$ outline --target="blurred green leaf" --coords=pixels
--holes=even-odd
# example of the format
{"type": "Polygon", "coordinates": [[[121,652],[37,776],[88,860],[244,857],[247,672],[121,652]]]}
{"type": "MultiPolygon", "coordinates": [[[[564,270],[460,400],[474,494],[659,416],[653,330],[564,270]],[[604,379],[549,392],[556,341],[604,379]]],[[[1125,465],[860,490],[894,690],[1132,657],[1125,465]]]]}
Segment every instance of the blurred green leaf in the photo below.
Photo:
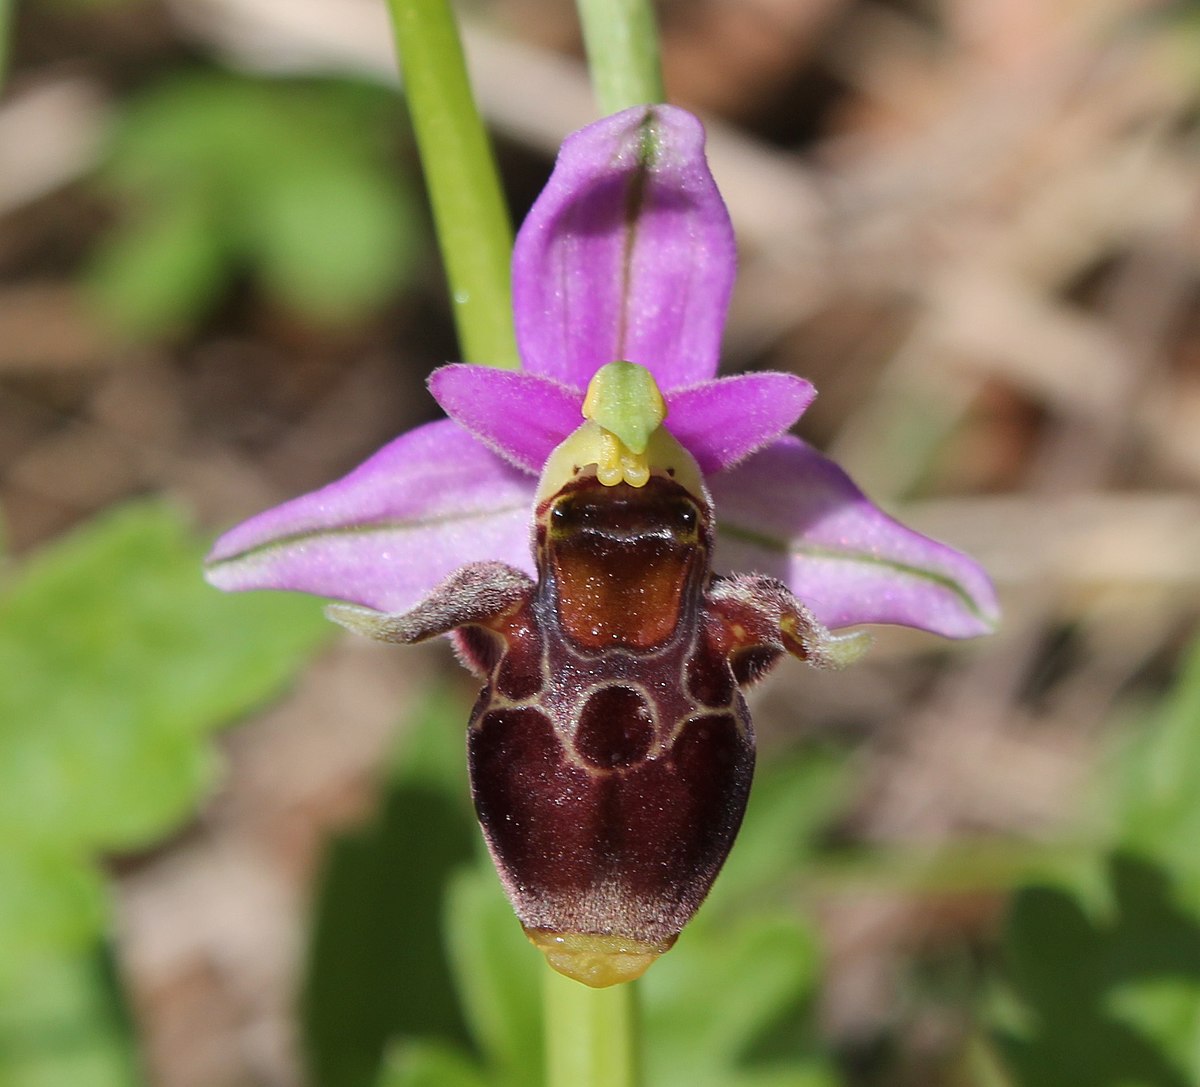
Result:
{"type": "Polygon", "coordinates": [[[10,41],[12,21],[12,0],[0,0],[0,90],[2,90],[7,80],[7,76],[10,48],[10,41]]]}
{"type": "Polygon", "coordinates": [[[87,14],[94,10],[99,11],[124,7],[133,8],[139,6],[146,9],[150,8],[152,0],[37,0],[38,4],[48,9],[59,11],[69,14],[87,14]]]}
{"type": "Polygon", "coordinates": [[[1116,1020],[1124,1023],[1155,1044],[1175,1067],[1188,1070],[1189,1082],[1195,1083],[1200,1072],[1200,993],[1195,982],[1173,977],[1157,977],[1128,983],[1116,987],[1107,997],[1106,1006],[1116,1020]]]}
{"type": "Polygon", "coordinates": [[[541,971],[547,968],[541,955],[530,945],[501,890],[495,873],[482,864],[458,873],[448,888],[445,931],[460,996],[474,1035],[483,1052],[490,1082],[501,1087],[537,1087],[543,1080],[541,1005],[541,971]]]}
{"type": "Polygon", "coordinates": [[[1127,737],[1112,762],[1116,772],[1115,788],[1110,788],[1109,795],[1115,793],[1116,839],[1122,848],[1159,860],[1170,870],[1192,909],[1200,915],[1200,780],[1200,640],[1195,641],[1170,694],[1150,717],[1127,731],[1127,737]]]}
{"type": "Polygon", "coordinates": [[[94,299],[117,328],[157,337],[184,329],[201,316],[214,301],[222,285],[227,257],[221,235],[212,229],[211,214],[200,194],[184,189],[174,199],[152,206],[143,216],[115,234],[95,253],[90,278],[94,299]]]}
{"type": "Polygon", "coordinates": [[[480,861],[480,836],[467,796],[464,735],[470,707],[456,698],[437,696],[416,716],[404,740],[380,814],[370,826],[335,842],[322,877],[303,1012],[313,1083],[338,1087],[377,1082],[387,1085],[482,1083],[535,1087],[541,1078],[540,957],[526,941],[489,865],[480,861]],[[485,1057],[486,1075],[466,1055],[474,1048],[485,1057]]]}
{"type": "Polygon", "coordinates": [[[7,965],[0,960],[0,990],[10,970],[19,974],[24,971],[24,959],[90,947],[107,919],[107,903],[103,881],[98,870],[80,850],[50,842],[30,843],[19,849],[10,842],[0,852],[0,943],[10,948],[21,947],[21,955],[7,953],[7,965]]]}
{"type": "Polygon", "coordinates": [[[120,1018],[109,975],[98,955],[44,955],[26,961],[24,970],[0,980],[0,1087],[133,1087],[142,1081],[135,1064],[131,1039],[120,1018]]]}
{"type": "MultiPolygon", "coordinates": [[[[472,859],[478,834],[471,816],[454,796],[452,783],[431,776],[429,750],[441,746],[441,735],[456,737],[460,763],[466,709],[453,699],[438,698],[419,713],[408,738],[414,757],[403,760],[383,799],[381,812],[370,825],[333,842],[319,884],[302,1015],[311,1082],[329,1087],[357,1087],[374,1083],[389,1040],[421,1038],[469,1046],[470,1039],[457,1002],[446,954],[436,937],[446,883],[453,872],[472,859]]],[[[393,1066],[388,1082],[423,1083],[446,1063],[439,1048],[402,1046],[403,1060],[393,1066]]],[[[460,768],[460,788],[465,795],[465,776],[460,768]]]]}
{"type": "Polygon", "coordinates": [[[400,785],[425,788],[439,792],[446,801],[456,806],[459,818],[472,827],[472,839],[477,845],[481,844],[468,784],[466,756],[466,731],[470,713],[470,701],[456,695],[455,689],[435,690],[397,745],[389,780],[400,785]]]}
{"type": "Polygon", "coordinates": [[[211,754],[199,738],[265,700],[290,678],[327,632],[316,601],[282,594],[225,595],[204,584],[200,572],[203,549],[176,510],[148,502],[110,512],[36,557],[0,598],[0,740],[0,843],[55,843],[60,847],[130,849],[155,840],[187,814],[212,774],[211,754]]]}
{"type": "Polygon", "coordinates": [[[0,592],[0,870],[0,1041],[0,1086],[21,1087],[63,1084],[116,1087],[136,1081],[114,1027],[115,992],[95,981],[94,951],[106,921],[106,898],[93,853],[142,846],[173,830],[193,808],[213,770],[205,735],[271,697],[297,670],[328,630],[315,602],[279,595],[228,597],[205,585],[199,572],[204,545],[191,534],[179,513],[165,504],[141,503],[110,512],[47,549],[13,573],[0,592]]]}
{"type": "Polygon", "coordinates": [[[749,916],[727,926],[722,930],[685,930],[676,948],[657,963],[642,982],[648,1041],[646,1052],[649,1081],[656,1084],[678,1084],[682,1087],[721,1087],[747,1076],[770,1075],[782,1083],[837,1083],[830,1069],[815,1059],[815,1038],[805,1027],[818,976],[819,961],[813,934],[798,918],[749,916]],[[773,1039],[768,1056],[760,1056],[757,1047],[773,1039]],[[756,1059],[767,1067],[755,1068],[756,1059]]]}
{"type": "Polygon", "coordinates": [[[1029,1013],[1025,1029],[1003,1032],[1003,1042],[1018,1083],[1025,1087],[1051,1087],[1074,1081],[1094,1087],[1181,1087],[1198,1081],[1200,1067],[1178,1064],[1179,1057],[1194,1056],[1200,1046],[1200,924],[1178,906],[1169,874],[1143,858],[1117,854],[1110,859],[1112,908],[1094,917],[1069,890],[1031,886],[1014,900],[1005,941],[1010,979],[1029,1013]],[[1163,999],[1164,983],[1171,999],[1163,999]],[[1149,994],[1149,1004],[1138,999],[1149,994]]]}
{"type": "Polygon", "coordinates": [[[471,1061],[455,1050],[435,1043],[407,1042],[395,1047],[389,1054],[382,1073],[376,1087],[486,1087],[487,1081],[471,1061]]]}
{"type": "Polygon", "coordinates": [[[288,175],[280,173],[243,227],[243,242],[267,290],[299,313],[314,314],[327,323],[343,322],[383,303],[406,278],[416,256],[411,229],[412,211],[397,195],[393,180],[366,170],[348,169],[345,164],[316,160],[310,164],[296,162],[288,175]]]}
{"type": "Polygon", "coordinates": [[[130,335],[153,336],[177,330],[202,316],[232,277],[249,270],[271,296],[308,320],[336,324],[362,316],[394,294],[412,274],[419,217],[409,184],[390,160],[389,145],[397,115],[394,97],[379,89],[336,83],[257,81],[213,73],[198,73],[165,81],[128,105],[114,135],[104,180],[128,209],[125,216],[96,252],[89,276],[94,298],[111,320],[130,335]]]}
{"type": "Polygon", "coordinates": [[[1094,1087],[1179,1087],[1200,1081],[1200,860],[1196,848],[1200,830],[1200,644],[1196,642],[1175,684],[1156,710],[1126,734],[1102,781],[1112,844],[1099,889],[1093,880],[1064,881],[1058,886],[1029,886],[1014,897],[1005,942],[1008,977],[1021,1004],[1023,1024],[997,1028],[1019,1087],[1045,1087],[1074,1081],[1094,1087]]]}

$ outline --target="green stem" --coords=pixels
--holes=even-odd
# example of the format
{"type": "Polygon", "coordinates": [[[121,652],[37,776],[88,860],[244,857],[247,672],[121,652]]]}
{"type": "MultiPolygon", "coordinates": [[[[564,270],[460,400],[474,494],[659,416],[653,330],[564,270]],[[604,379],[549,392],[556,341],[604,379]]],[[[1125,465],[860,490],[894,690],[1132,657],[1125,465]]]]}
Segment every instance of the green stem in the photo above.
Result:
{"type": "Polygon", "coordinates": [[[610,114],[635,105],[665,101],[660,64],[657,29],[651,0],[576,0],[594,89],[601,113],[610,114]]]}
{"type": "Polygon", "coordinates": [[[10,46],[10,38],[12,30],[12,0],[0,0],[0,91],[4,86],[6,77],[10,46]]]}
{"type": "Polygon", "coordinates": [[[387,0],[404,76],[406,92],[451,293],[452,309],[465,361],[518,369],[519,361],[512,325],[510,274],[512,234],[492,149],[472,95],[454,15],[447,0],[387,0]]]}
{"type": "Polygon", "coordinates": [[[594,989],[561,975],[548,967],[545,971],[544,988],[547,1087],[636,1087],[640,1080],[636,1025],[636,983],[624,983],[601,989],[594,989]]]}

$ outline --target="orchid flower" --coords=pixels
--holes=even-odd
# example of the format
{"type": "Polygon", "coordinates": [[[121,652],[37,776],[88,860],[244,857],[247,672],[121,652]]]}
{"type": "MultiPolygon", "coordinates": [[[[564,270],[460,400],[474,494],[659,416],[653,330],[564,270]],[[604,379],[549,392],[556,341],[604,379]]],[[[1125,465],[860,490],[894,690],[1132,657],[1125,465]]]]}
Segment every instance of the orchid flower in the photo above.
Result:
{"type": "Polygon", "coordinates": [[[783,372],[714,377],[736,260],[731,222],[707,166],[700,122],[679,108],[657,106],[629,109],[576,132],[564,142],[553,173],[519,232],[513,254],[514,316],[523,372],[450,364],[431,375],[430,390],[449,417],[400,436],[338,482],[252,518],[217,540],[207,574],[220,589],[292,589],[337,599],[330,617],[361,633],[405,644],[449,632],[463,661],[486,680],[468,733],[473,795],[488,844],[519,918],[556,968],[596,986],[634,977],[672,943],[715,879],[740,823],[753,766],[753,728],[739,689],[786,653],[817,664],[841,663],[858,653],[862,639],[830,631],[862,623],[899,623],[955,638],[986,633],[998,611],[990,580],[971,559],[896,522],[872,504],[834,463],[788,432],[815,395],[810,383],[783,372]]]}

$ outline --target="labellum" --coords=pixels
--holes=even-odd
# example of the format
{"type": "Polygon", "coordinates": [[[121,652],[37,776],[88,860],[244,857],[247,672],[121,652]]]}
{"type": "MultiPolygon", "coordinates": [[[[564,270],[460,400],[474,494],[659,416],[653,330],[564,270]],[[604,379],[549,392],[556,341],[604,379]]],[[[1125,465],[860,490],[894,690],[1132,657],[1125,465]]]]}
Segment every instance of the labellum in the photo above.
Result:
{"type": "Polygon", "coordinates": [[[595,987],[636,978],[671,945],[705,897],[732,845],[745,809],[754,765],[754,729],[739,687],[758,677],[785,652],[815,663],[835,663],[855,653],[860,640],[831,637],[781,583],[761,576],[715,577],[712,570],[713,508],[696,462],[662,425],[666,408],[649,372],[631,363],[614,363],[597,372],[584,405],[588,421],[558,447],[546,464],[535,499],[536,581],[501,563],[476,563],[457,571],[412,612],[390,616],[351,606],[333,606],[330,615],[352,629],[389,641],[410,643],[453,630],[461,657],[486,682],[469,720],[469,761],[474,802],[491,854],[525,931],[557,970],[595,987]]]}

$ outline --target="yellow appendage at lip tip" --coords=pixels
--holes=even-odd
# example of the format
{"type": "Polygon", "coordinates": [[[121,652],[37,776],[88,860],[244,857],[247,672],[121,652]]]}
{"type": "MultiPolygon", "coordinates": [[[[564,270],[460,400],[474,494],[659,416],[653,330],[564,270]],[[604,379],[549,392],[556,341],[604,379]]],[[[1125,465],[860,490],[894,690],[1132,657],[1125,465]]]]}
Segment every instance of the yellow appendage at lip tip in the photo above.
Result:
{"type": "Polygon", "coordinates": [[[656,959],[673,945],[674,939],[652,944],[610,935],[554,932],[542,929],[525,929],[527,937],[546,957],[548,964],[559,973],[596,989],[635,980],[643,974],[656,959]]]}
{"type": "Polygon", "coordinates": [[[597,477],[604,486],[614,486],[624,481],[634,487],[642,487],[648,482],[650,474],[650,466],[645,452],[636,453],[631,450],[613,433],[602,429],[598,437],[597,460],[597,477]]]}

